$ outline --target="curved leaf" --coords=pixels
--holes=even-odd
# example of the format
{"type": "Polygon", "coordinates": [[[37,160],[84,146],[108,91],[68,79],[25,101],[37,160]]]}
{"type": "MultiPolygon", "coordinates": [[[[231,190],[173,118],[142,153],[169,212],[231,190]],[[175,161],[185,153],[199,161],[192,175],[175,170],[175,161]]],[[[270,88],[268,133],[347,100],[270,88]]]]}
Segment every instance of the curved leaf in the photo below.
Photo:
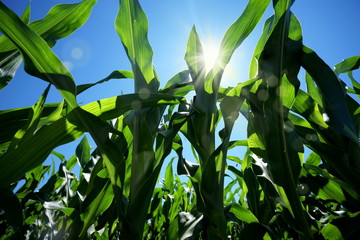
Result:
{"type": "MultiPolygon", "coordinates": [[[[83,0],[82,2],[75,4],[61,4],[53,7],[43,19],[32,22],[28,25],[31,29],[42,37],[51,47],[54,46],[57,40],[68,36],[85,23],[89,16],[92,9],[96,2],[96,0],[83,0]]],[[[0,36],[0,68],[3,70],[0,74],[0,90],[10,82],[18,68],[22,59],[19,52],[16,50],[16,46],[7,38],[4,36],[0,36]]],[[[21,18],[26,25],[29,22],[30,10],[30,3],[27,8],[21,17],[21,18]]]]}
{"type": "Polygon", "coordinates": [[[110,75],[103,79],[95,83],[91,84],[86,84],[78,85],[77,88],[77,95],[96,85],[103,83],[112,79],[122,79],[126,78],[130,79],[134,78],[133,72],[125,70],[115,70],[117,71],[113,71],[110,75]]]}
{"type": "Polygon", "coordinates": [[[9,9],[0,1],[0,28],[1,32],[13,41],[23,56],[25,66],[25,70],[30,74],[52,83],[57,88],[64,98],[72,108],[76,107],[77,105],[75,98],[75,92],[76,90],[74,81],[71,75],[62,63],[52,51],[44,40],[27,26],[9,9]]]}
{"type": "MultiPolygon", "coordinates": [[[[14,76],[18,68],[21,63],[22,59],[20,55],[16,50],[16,49],[11,41],[5,36],[1,36],[0,39],[0,69],[3,71],[0,71],[0,91],[5,87],[7,86],[14,76]]],[[[21,16],[20,19],[26,24],[29,22],[30,18],[30,2],[27,7],[21,16]]]]}
{"type": "Polygon", "coordinates": [[[347,137],[356,143],[359,143],[359,141],[347,107],[345,96],[345,90],[342,86],[339,80],[332,70],[325,63],[314,51],[309,48],[304,46],[303,48],[302,63],[303,66],[311,76],[316,83],[322,94],[323,100],[324,110],[328,117],[327,118],[328,122],[326,123],[333,129],[347,137]],[[331,84],[331,88],[327,87],[331,84]]]}
{"type": "Polygon", "coordinates": [[[355,56],[346,59],[339,63],[334,66],[334,71],[337,76],[341,74],[341,73],[345,73],[359,68],[360,66],[360,56],[355,56]]]}
{"type": "Polygon", "coordinates": [[[138,1],[139,0],[120,0],[120,6],[118,14],[116,18],[115,25],[116,30],[122,42],[131,64],[134,75],[135,83],[135,92],[139,92],[143,88],[147,89],[152,92],[157,90],[159,83],[154,74],[152,61],[153,51],[147,38],[148,24],[147,18],[138,1]]]}

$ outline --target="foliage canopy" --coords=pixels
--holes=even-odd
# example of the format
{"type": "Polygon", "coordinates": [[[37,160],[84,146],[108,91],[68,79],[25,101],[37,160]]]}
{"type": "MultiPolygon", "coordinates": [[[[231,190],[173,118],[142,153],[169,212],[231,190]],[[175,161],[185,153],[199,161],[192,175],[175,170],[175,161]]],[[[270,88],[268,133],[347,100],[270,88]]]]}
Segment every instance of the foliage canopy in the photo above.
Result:
{"type": "Polygon", "coordinates": [[[152,61],[153,51],[147,38],[148,20],[138,0],[121,0],[115,23],[115,27],[131,65],[131,70],[117,70],[98,82],[79,85],[51,49],[58,40],[70,35],[87,21],[96,0],[84,0],[76,4],[55,5],[43,19],[29,23],[30,4],[20,18],[0,1],[0,31],[4,34],[0,38],[0,90],[8,85],[23,60],[26,73],[50,83],[34,106],[0,111],[0,231],[2,239],[224,239],[352,239],[360,233],[360,122],[359,101],[352,97],[360,97],[360,86],[351,73],[360,67],[360,55],[348,58],[336,65],[334,72],[313,50],[303,45],[301,23],[291,11],[292,0],[272,0],[274,14],[267,19],[252,59],[248,80],[234,87],[222,88],[221,81],[224,71],[234,52],[251,33],[270,4],[270,0],[249,0],[247,6],[240,16],[228,29],[222,40],[216,64],[208,73],[205,68],[203,46],[194,26],[190,33],[185,54],[188,69],[180,72],[168,81],[164,88],[159,89],[159,79],[152,61]],[[98,84],[118,78],[134,79],[134,93],[103,99],[80,106],[77,102],[77,95],[98,84]],[[240,113],[247,119],[247,139],[230,141],[231,133],[240,113]],[[68,159],[53,149],[74,140],[82,138],[72,158],[68,159]],[[55,86],[64,99],[61,103],[44,104],[51,85],[55,86]],[[178,156],[169,160],[161,187],[156,187],[161,169],[172,150],[178,156]],[[51,153],[62,162],[57,170],[42,163],[51,153]],[[228,150],[236,147],[246,149],[244,156],[228,156],[228,150]],[[306,71],[305,84],[303,88],[298,77],[301,67],[306,71]],[[347,86],[339,76],[346,73],[350,78],[353,86],[347,86]],[[92,150],[84,133],[89,133],[97,145],[92,150]],[[193,161],[186,160],[182,154],[184,150],[193,152],[193,161]],[[196,92],[193,101],[186,101],[185,96],[191,91],[196,92]],[[76,163],[80,166],[80,178],[72,171],[76,163]],[[304,160],[304,145],[312,151],[304,160]],[[47,172],[51,177],[41,185],[47,172]],[[183,145],[184,137],[192,146],[183,145]],[[172,166],[177,162],[176,174],[172,166]],[[21,179],[25,180],[21,186],[17,186],[21,179]],[[217,134],[221,141],[216,145],[217,134]],[[241,165],[232,166],[230,161],[241,165]],[[232,179],[225,183],[225,177],[232,179]]]}

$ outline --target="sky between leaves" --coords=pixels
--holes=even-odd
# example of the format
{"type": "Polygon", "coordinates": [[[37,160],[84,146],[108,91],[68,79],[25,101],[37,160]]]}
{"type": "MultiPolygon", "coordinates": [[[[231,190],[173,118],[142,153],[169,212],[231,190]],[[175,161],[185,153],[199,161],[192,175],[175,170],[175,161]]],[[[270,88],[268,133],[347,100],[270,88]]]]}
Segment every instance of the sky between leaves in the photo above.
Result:
{"type": "MultiPolygon", "coordinates": [[[[240,16],[248,1],[242,0],[226,0],[222,1],[208,0],[139,0],[149,20],[149,40],[154,52],[153,61],[159,75],[162,88],[173,75],[187,68],[184,58],[188,36],[194,24],[206,50],[216,48],[219,44],[228,27],[240,16]]],[[[98,0],[88,20],[83,26],[70,36],[57,42],[53,50],[69,69],[75,80],[76,84],[92,83],[104,78],[114,70],[130,70],[130,66],[119,38],[115,30],[114,23],[119,4],[118,0],[98,0]]],[[[311,48],[331,67],[343,59],[360,54],[360,27],[360,0],[346,0],[342,1],[334,0],[297,0],[292,7],[292,10],[302,24],[304,44],[311,48]]],[[[46,87],[48,83],[25,74],[21,65],[12,82],[0,92],[0,110],[29,106],[33,105],[38,99],[46,87]]],[[[250,62],[254,50],[262,30],[264,22],[273,12],[270,5],[262,19],[253,32],[235,52],[227,68],[221,85],[225,87],[232,86],[247,80],[250,62]]],[[[78,96],[78,103],[83,104],[100,99],[133,92],[133,80],[114,80],[92,88],[78,96]]],[[[76,3],[81,0],[31,0],[31,21],[43,18],[53,5],[63,3],[76,3]]],[[[2,2],[20,16],[28,4],[28,0],[2,0],[2,2]]],[[[46,102],[61,102],[61,97],[53,86],[46,102]]],[[[71,147],[61,147],[57,150],[62,153],[68,158],[74,154],[76,145],[71,147]]],[[[235,128],[234,136],[246,133],[235,128]]],[[[303,73],[299,77],[302,82],[303,73]]],[[[211,51],[208,55],[214,55],[211,51]]],[[[359,75],[358,70],[355,75],[359,75]]]]}

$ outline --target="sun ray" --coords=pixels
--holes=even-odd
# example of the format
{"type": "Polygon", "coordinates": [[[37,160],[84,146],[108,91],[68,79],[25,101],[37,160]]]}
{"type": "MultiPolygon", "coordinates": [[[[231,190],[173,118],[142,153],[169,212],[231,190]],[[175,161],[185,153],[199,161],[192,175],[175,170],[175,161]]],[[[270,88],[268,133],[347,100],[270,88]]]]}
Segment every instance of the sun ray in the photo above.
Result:
{"type": "Polygon", "coordinates": [[[210,41],[209,43],[204,43],[203,47],[204,55],[205,67],[207,72],[209,72],[213,67],[215,65],[218,54],[219,49],[219,45],[214,43],[215,42],[210,41]]]}

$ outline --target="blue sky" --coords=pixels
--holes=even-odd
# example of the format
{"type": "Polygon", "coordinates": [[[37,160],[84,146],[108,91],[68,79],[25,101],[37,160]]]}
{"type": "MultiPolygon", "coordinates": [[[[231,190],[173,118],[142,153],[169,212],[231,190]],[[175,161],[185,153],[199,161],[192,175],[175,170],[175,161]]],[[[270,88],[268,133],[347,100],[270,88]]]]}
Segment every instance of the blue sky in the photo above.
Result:
{"type": "MultiPolygon", "coordinates": [[[[139,0],[148,17],[149,25],[149,40],[154,52],[153,61],[159,75],[162,87],[173,75],[187,68],[184,58],[188,36],[194,24],[205,47],[219,44],[228,27],[240,16],[248,1],[242,0],[226,0],[222,1],[208,0],[139,0]]],[[[114,70],[130,70],[130,65],[114,27],[114,22],[118,9],[119,2],[115,0],[99,0],[86,23],[69,37],[59,40],[53,50],[63,62],[67,64],[77,84],[92,83],[104,78],[114,70]]],[[[332,67],[343,59],[360,54],[360,33],[359,29],[360,17],[360,0],[346,0],[342,1],[334,0],[299,0],[294,3],[292,10],[302,24],[304,44],[313,49],[328,65],[332,67]]],[[[29,106],[34,104],[47,86],[46,82],[32,77],[25,73],[21,65],[12,82],[0,92],[0,110],[29,106]]],[[[270,5],[263,18],[254,31],[235,52],[223,80],[223,86],[233,86],[248,79],[248,71],[252,55],[262,30],[264,21],[274,13],[270,5]]],[[[133,92],[133,80],[113,80],[108,83],[92,88],[78,97],[78,103],[83,104],[100,99],[133,92]]],[[[75,3],[80,1],[66,0],[31,0],[31,21],[43,18],[53,5],[61,3],[75,3]]],[[[19,15],[23,12],[29,1],[21,0],[3,0],[2,2],[19,15]]],[[[62,153],[68,158],[75,153],[75,145],[61,147],[57,150],[62,153]]],[[[46,102],[59,102],[62,98],[53,87],[46,102]]],[[[241,135],[240,129],[245,129],[238,126],[237,133],[241,135]]]]}

